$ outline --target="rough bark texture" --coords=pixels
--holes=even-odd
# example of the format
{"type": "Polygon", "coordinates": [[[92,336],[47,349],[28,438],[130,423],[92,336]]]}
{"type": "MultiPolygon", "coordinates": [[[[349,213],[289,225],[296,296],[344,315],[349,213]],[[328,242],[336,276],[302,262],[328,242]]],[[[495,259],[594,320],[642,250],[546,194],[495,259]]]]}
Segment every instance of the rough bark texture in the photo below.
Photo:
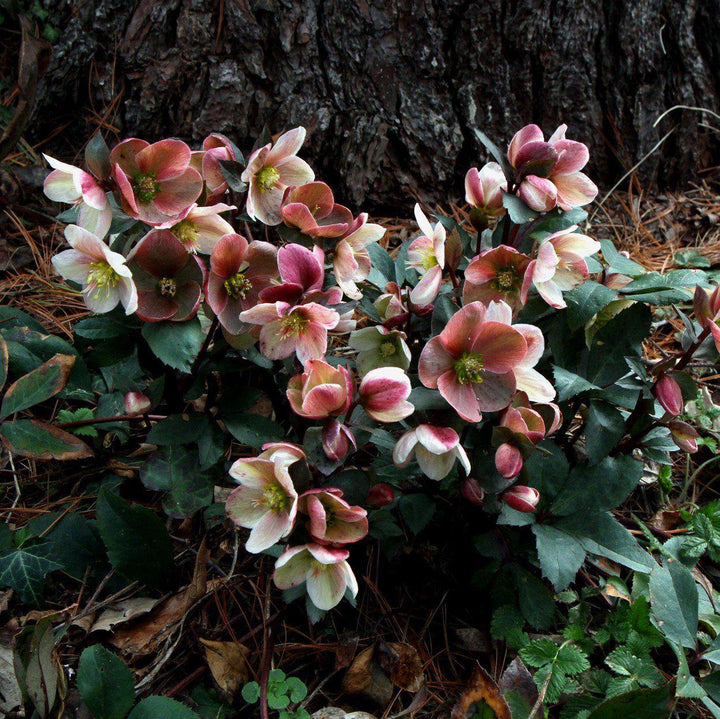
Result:
{"type": "Polygon", "coordinates": [[[46,1],[66,18],[35,115],[33,133],[37,137],[70,120],[75,142],[93,127],[80,120],[103,114],[119,93],[119,101],[109,117],[122,133],[152,140],[170,134],[198,144],[211,131],[224,132],[247,151],[265,123],[273,133],[301,123],[311,129],[303,155],[336,190],[337,197],[355,209],[362,206],[377,210],[409,206],[411,195],[443,201],[459,199],[466,168],[487,159],[472,132],[478,127],[504,145],[514,130],[532,120],[551,133],[561,120],[570,125],[569,136],[589,143],[592,153],[591,174],[608,186],[674,127],[674,132],[642,168],[640,177],[665,184],[688,179],[717,160],[717,133],[697,124],[712,117],[678,109],[653,128],[656,117],[676,103],[718,110],[720,91],[720,0],[435,0],[142,0],[137,3],[120,0],[46,1]]]}

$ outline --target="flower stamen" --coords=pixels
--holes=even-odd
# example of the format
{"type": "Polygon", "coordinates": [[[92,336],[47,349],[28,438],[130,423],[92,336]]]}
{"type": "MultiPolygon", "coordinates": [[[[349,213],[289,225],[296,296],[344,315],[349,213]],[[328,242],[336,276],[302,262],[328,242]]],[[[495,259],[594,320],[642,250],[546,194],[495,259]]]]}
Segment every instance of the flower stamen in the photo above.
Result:
{"type": "Polygon", "coordinates": [[[455,363],[454,368],[458,381],[461,385],[472,384],[480,384],[483,380],[482,373],[484,364],[482,356],[476,353],[464,353],[455,363]]]}
{"type": "Polygon", "coordinates": [[[158,285],[161,295],[168,297],[174,297],[177,291],[177,285],[175,280],[171,278],[166,278],[164,277],[159,280],[158,285]]]}
{"type": "Polygon", "coordinates": [[[272,167],[263,167],[257,174],[255,178],[261,192],[265,192],[274,188],[279,180],[280,175],[276,168],[272,167]]]}
{"type": "Polygon", "coordinates": [[[160,184],[156,180],[156,176],[152,173],[143,173],[135,176],[132,182],[132,188],[140,204],[150,204],[160,192],[161,188],[160,184]]]}

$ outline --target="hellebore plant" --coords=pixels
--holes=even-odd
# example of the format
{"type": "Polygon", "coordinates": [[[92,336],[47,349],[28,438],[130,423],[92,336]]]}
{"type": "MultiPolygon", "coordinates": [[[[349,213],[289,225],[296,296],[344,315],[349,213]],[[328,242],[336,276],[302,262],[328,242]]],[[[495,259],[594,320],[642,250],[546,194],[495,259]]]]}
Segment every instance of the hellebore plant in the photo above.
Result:
{"type": "Polygon", "coordinates": [[[589,552],[635,571],[654,561],[610,512],[640,483],[644,464],[671,464],[670,451],[699,452],[709,445],[687,410],[689,390],[720,350],[720,292],[702,271],[649,273],[606,240],[598,241],[579,230],[598,189],[582,171],[590,158],[586,145],[566,138],[564,124],[546,141],[540,128],[530,124],[515,134],[506,152],[479,136],[494,161],[466,172],[464,220],[429,216],[415,204],[416,232],[404,242],[361,213],[337,203],[331,190],[299,156],[306,130],[298,126],[252,152],[247,163],[228,137],[212,133],[195,151],[179,140],[125,140],[109,149],[96,137],[87,155],[88,171],[48,158],[53,169],[44,185],[48,198],[77,207],[79,222],[64,229],[68,246],[52,260],[58,274],[77,285],[90,312],[106,313],[122,305],[106,322],[92,318],[77,331],[89,361],[105,362],[97,387],[126,383],[123,421],[139,427],[159,420],[148,412],[168,408],[170,426],[183,428],[173,449],[190,459],[172,466],[195,474],[177,487],[157,480],[155,467],[168,465],[169,431],[160,426],[143,446],[160,446],[139,472],[149,489],[167,491],[167,511],[175,519],[204,507],[228,460],[234,487],[225,509],[250,553],[275,556],[274,582],[289,601],[305,592],[315,617],[360,590],[349,563],[349,545],[360,554],[367,534],[390,554],[411,535],[428,530],[430,542],[451,541],[441,522],[474,529],[468,546],[513,548],[522,544],[514,527],[531,525],[535,542],[512,566],[526,560],[559,590],[571,583],[589,552]],[[656,362],[644,354],[654,305],[679,308],[685,329],[681,348],[656,362]],[[96,346],[97,338],[116,340],[123,366],[107,368],[106,348],[96,346]],[[161,378],[128,376],[136,367],[164,368],[161,378]]]}

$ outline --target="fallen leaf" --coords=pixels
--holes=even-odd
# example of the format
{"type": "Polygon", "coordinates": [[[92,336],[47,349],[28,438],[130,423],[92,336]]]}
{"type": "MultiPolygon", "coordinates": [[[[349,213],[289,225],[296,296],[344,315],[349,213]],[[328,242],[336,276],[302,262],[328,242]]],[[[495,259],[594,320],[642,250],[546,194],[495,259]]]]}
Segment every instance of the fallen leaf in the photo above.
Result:
{"type": "Polygon", "coordinates": [[[422,687],[425,681],[422,662],[416,649],[408,643],[388,643],[381,641],[377,644],[376,658],[394,685],[408,692],[415,693],[422,687]]]}
{"type": "Polygon", "coordinates": [[[100,615],[98,619],[90,627],[89,632],[102,631],[111,631],[116,625],[123,624],[150,612],[161,600],[145,597],[139,597],[126,600],[122,602],[108,606],[100,615]]]}
{"type": "Polygon", "coordinates": [[[335,658],[335,670],[349,667],[355,655],[359,641],[359,636],[354,633],[350,633],[344,635],[339,638],[339,644],[335,658]]]}
{"type": "Polygon", "coordinates": [[[245,646],[236,642],[228,642],[214,641],[200,638],[200,642],[204,647],[205,657],[213,677],[221,690],[231,702],[250,678],[247,660],[250,650],[245,646]]]}
{"type": "Polygon", "coordinates": [[[380,666],[374,659],[375,647],[370,646],[358,654],[348,669],[343,679],[342,686],[343,692],[349,696],[361,698],[381,707],[385,707],[393,696],[393,684],[380,666]]]}
{"type": "Polygon", "coordinates": [[[453,708],[451,714],[451,719],[466,719],[472,716],[475,710],[475,704],[482,700],[491,708],[497,719],[512,719],[510,709],[494,680],[483,668],[477,666],[467,687],[453,708]]]}
{"type": "Polygon", "coordinates": [[[516,657],[505,670],[499,682],[499,688],[511,709],[513,716],[528,716],[538,697],[538,688],[532,676],[520,658],[516,657]]]}
{"type": "Polygon", "coordinates": [[[15,673],[13,662],[13,645],[15,636],[20,630],[18,620],[14,618],[0,629],[0,713],[4,716],[10,713],[13,709],[22,706],[22,694],[15,673]]]}
{"type": "Polygon", "coordinates": [[[378,719],[373,715],[369,714],[363,711],[356,711],[348,713],[344,710],[336,707],[327,707],[317,711],[311,715],[311,719],[378,719]]]}

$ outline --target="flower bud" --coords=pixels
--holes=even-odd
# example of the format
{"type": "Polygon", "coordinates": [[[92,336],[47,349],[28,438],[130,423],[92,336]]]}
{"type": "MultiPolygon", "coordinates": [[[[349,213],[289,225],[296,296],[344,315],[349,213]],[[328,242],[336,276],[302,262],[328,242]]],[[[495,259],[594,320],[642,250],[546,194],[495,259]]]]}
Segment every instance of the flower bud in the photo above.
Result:
{"type": "Polygon", "coordinates": [[[540,494],[538,490],[534,488],[520,485],[516,485],[503,494],[503,501],[512,508],[518,511],[526,513],[531,513],[536,511],[536,507],[540,499],[540,494]]]}
{"type": "Polygon", "coordinates": [[[677,416],[681,414],[684,406],[681,389],[676,380],[671,376],[667,374],[662,374],[656,382],[654,390],[657,398],[664,410],[672,416],[677,416]]]}
{"type": "Polygon", "coordinates": [[[471,503],[477,506],[481,506],[483,504],[485,496],[485,492],[475,478],[469,477],[464,480],[461,488],[461,492],[464,498],[471,503]]]}
{"type": "Polygon", "coordinates": [[[137,392],[128,392],[125,396],[124,402],[126,414],[131,415],[138,415],[146,413],[150,410],[152,405],[150,399],[144,394],[137,392]]]}
{"type": "Polygon", "coordinates": [[[332,417],[324,426],[321,431],[321,440],[324,452],[328,458],[334,461],[341,461],[347,456],[351,445],[356,449],[355,439],[350,429],[332,417]]]}
{"type": "Polygon", "coordinates": [[[390,485],[383,483],[379,483],[370,488],[367,499],[368,506],[374,509],[379,509],[392,503],[395,499],[395,493],[393,489],[390,485]]]}
{"type": "Polygon", "coordinates": [[[671,433],[672,438],[676,445],[682,450],[688,453],[693,453],[697,451],[698,447],[697,441],[699,434],[692,426],[685,422],[678,420],[672,420],[666,425],[671,433]]]}
{"type": "Polygon", "coordinates": [[[523,467],[523,458],[519,449],[515,446],[507,442],[500,445],[496,451],[495,458],[495,464],[498,471],[503,477],[509,479],[517,476],[523,467]]]}

